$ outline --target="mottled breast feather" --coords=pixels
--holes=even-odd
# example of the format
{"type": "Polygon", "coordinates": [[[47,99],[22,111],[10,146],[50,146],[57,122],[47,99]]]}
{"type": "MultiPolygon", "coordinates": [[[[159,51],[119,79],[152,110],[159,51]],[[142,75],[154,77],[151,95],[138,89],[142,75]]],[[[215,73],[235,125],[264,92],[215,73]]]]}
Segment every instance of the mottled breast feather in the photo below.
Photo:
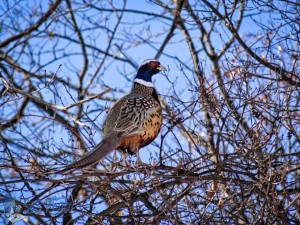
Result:
{"type": "Polygon", "coordinates": [[[160,107],[159,103],[156,102],[153,98],[145,96],[140,97],[132,96],[132,98],[128,98],[124,103],[120,110],[119,116],[116,121],[115,130],[116,131],[120,132],[122,136],[127,135],[143,134],[144,132],[145,124],[149,119],[153,113],[155,113],[156,109],[160,107]]]}

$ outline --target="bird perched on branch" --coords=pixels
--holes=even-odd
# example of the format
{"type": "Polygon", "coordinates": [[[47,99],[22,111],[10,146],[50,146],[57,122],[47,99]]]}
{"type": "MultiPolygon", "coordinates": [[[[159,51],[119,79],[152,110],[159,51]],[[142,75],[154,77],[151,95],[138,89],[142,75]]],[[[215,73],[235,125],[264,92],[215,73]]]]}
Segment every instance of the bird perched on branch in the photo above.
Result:
{"type": "Polygon", "coordinates": [[[132,91],[127,95],[117,101],[112,107],[108,113],[103,125],[102,141],[90,152],[84,156],[80,160],[69,165],[64,169],[59,172],[62,172],[76,168],[82,168],[88,166],[97,162],[114,150],[119,150],[122,152],[130,154],[137,154],[137,160],[140,161],[138,153],[139,149],[151,143],[156,137],[161,130],[162,122],[162,110],[157,93],[152,82],[152,76],[167,69],[156,60],[152,59],[143,62],[138,71],[134,80],[132,91]]]}

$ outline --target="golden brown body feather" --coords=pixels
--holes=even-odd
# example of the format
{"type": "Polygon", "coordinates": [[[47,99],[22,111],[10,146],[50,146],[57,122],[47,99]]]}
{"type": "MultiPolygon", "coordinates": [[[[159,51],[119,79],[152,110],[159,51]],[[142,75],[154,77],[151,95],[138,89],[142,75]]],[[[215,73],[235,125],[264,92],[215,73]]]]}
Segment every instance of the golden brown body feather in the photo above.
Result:
{"type": "Polygon", "coordinates": [[[103,138],[113,137],[119,140],[116,146],[116,149],[131,154],[137,153],[138,149],[147,145],[157,137],[162,125],[162,110],[154,88],[144,86],[137,83],[134,85],[132,93],[118,100],[109,112],[103,126],[103,138]]]}

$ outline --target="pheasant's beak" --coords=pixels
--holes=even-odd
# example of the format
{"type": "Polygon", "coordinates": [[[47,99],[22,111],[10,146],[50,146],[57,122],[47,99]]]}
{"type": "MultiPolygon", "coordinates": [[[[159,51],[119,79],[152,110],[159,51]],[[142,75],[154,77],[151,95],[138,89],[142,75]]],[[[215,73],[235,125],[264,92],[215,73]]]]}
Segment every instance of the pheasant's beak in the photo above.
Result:
{"type": "Polygon", "coordinates": [[[162,71],[166,71],[167,70],[164,66],[160,65],[155,69],[162,71]]]}

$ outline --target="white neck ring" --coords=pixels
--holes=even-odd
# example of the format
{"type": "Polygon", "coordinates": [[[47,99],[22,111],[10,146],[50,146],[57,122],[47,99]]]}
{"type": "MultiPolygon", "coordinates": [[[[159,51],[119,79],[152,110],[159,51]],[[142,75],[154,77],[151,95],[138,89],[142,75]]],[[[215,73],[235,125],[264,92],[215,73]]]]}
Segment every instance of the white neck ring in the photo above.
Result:
{"type": "Polygon", "coordinates": [[[138,78],[137,78],[133,81],[135,82],[143,85],[147,87],[154,87],[154,84],[151,82],[146,81],[138,78]]]}

